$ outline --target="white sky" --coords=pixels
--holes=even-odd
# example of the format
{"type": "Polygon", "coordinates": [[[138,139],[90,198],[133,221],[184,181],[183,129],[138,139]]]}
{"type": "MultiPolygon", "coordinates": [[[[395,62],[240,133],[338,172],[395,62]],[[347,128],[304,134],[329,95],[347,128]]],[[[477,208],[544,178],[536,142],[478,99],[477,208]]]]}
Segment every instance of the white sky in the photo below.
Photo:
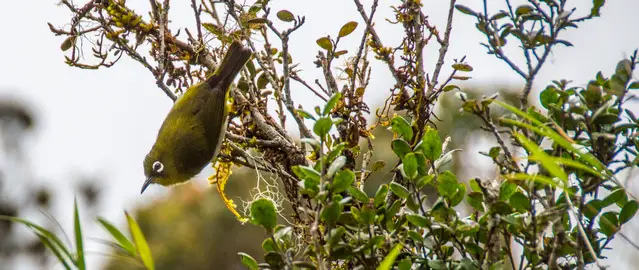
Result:
{"type": "MultiPolygon", "coordinates": [[[[64,38],[54,36],[47,28],[47,21],[61,27],[69,21],[70,15],[65,8],[52,1],[37,3],[30,1],[5,1],[0,12],[0,25],[4,25],[0,50],[0,96],[11,96],[26,100],[35,107],[41,124],[28,151],[36,179],[46,181],[71,199],[73,183],[69,181],[69,175],[76,173],[100,174],[104,186],[111,187],[103,192],[106,203],[99,214],[123,226],[123,209],[131,209],[140,204],[167,193],[165,189],[153,186],[142,196],[138,193],[143,179],[142,160],[153,142],[158,128],[172,103],[156,86],[150,73],[139,64],[125,57],[114,68],[89,71],[67,67],[59,47],[64,38]]],[[[639,46],[639,35],[635,33],[639,20],[636,15],[639,8],[639,0],[608,1],[602,12],[603,17],[581,24],[579,28],[565,32],[563,38],[572,42],[575,48],[557,48],[539,75],[534,90],[542,88],[552,79],[566,78],[584,84],[600,70],[609,75],[618,61],[639,46]]],[[[347,0],[311,1],[279,0],[272,2],[273,14],[284,7],[297,15],[306,16],[306,24],[291,36],[291,55],[304,71],[303,76],[310,83],[321,76],[312,62],[318,49],[315,40],[326,33],[335,36],[341,26],[350,19],[360,22],[359,28],[340,45],[353,52],[360,41],[363,25],[353,3],[347,0]]],[[[521,84],[519,78],[502,63],[487,55],[478,42],[483,38],[475,29],[474,22],[470,17],[457,12],[447,61],[467,55],[467,62],[474,66],[471,83],[492,84],[521,84]]],[[[391,17],[390,4],[398,1],[380,0],[380,7],[376,16],[377,30],[386,46],[396,45],[401,32],[400,26],[390,24],[381,19],[391,17]]],[[[378,104],[392,85],[391,78],[382,65],[375,63],[371,89],[365,98],[371,104],[378,104]]],[[[189,1],[173,1],[170,16],[172,27],[193,26],[189,1]]],[[[426,14],[437,24],[442,32],[448,1],[432,1],[424,1],[426,14]]],[[[319,100],[294,83],[293,96],[306,108],[312,108],[319,100]]],[[[63,212],[56,215],[70,233],[72,200],[68,199],[57,205],[63,212]]],[[[625,259],[639,253],[629,248],[616,249],[607,263],[625,265],[625,259]]],[[[435,47],[426,53],[427,67],[432,71],[436,56],[435,47]]],[[[592,1],[574,1],[581,12],[588,12],[592,1]]],[[[457,2],[478,9],[483,1],[461,0],[457,2]]],[[[89,226],[90,236],[105,236],[97,226],[89,226]]],[[[148,1],[129,1],[135,6],[147,10],[148,1]]],[[[99,250],[99,245],[89,243],[89,250],[99,250]]],[[[616,240],[616,247],[629,247],[620,240],[616,240]]],[[[89,262],[93,264],[98,263],[95,256],[89,262]]],[[[364,0],[364,5],[369,6],[372,0],[364,0]]],[[[85,224],[95,223],[86,219],[85,224]]],[[[294,134],[295,128],[289,128],[294,134]]]]}

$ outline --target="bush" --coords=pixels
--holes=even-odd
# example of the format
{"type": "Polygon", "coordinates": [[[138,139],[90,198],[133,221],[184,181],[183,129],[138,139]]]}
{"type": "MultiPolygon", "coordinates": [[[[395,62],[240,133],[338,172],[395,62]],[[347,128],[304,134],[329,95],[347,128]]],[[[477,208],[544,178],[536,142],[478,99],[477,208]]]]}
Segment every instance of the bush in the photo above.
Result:
{"type": "MultiPolygon", "coordinates": [[[[277,224],[283,205],[274,196],[259,196],[250,204],[248,220],[265,229],[267,236],[262,243],[265,254],[262,263],[245,252],[238,255],[248,269],[503,269],[580,269],[598,262],[621,227],[634,216],[639,206],[617,177],[621,171],[637,166],[639,120],[625,107],[631,91],[639,86],[633,79],[638,53],[620,61],[614,71],[596,74],[592,81],[573,84],[565,80],[553,81],[538,95],[543,109],[530,105],[528,100],[536,76],[555,46],[573,46],[560,35],[584,21],[598,17],[605,1],[594,1],[591,10],[583,12],[569,8],[566,1],[535,1],[503,11],[476,11],[450,0],[447,24],[435,28],[425,15],[422,1],[410,0],[396,1],[392,21],[405,32],[402,42],[395,47],[386,45],[372,23],[379,1],[374,0],[369,11],[358,0],[354,0],[362,20],[346,22],[336,34],[318,38],[317,66],[323,72],[325,83],[307,84],[289,52],[288,38],[302,28],[306,19],[283,9],[272,13],[267,0],[244,6],[232,1],[191,3],[198,22],[195,31],[187,31],[187,42],[168,31],[169,0],[162,4],[152,1],[151,18],[144,18],[121,1],[92,1],[80,8],[63,1],[74,14],[71,30],[51,28],[54,33],[67,36],[62,49],[69,52],[68,65],[84,68],[110,67],[124,54],[146,66],[155,77],[158,85],[172,99],[215,68],[223,47],[233,39],[245,40],[256,56],[246,67],[234,90],[234,113],[228,139],[216,164],[218,184],[229,176],[218,172],[235,164],[274,174],[280,181],[292,222],[277,224]],[[478,30],[486,37],[481,44],[524,80],[517,107],[500,100],[499,94],[473,99],[454,83],[467,80],[473,67],[462,58],[451,63],[446,55],[455,16],[474,16],[478,30]],[[491,159],[498,174],[492,179],[460,179],[446,167],[457,151],[448,149],[449,138],[440,133],[435,125],[434,107],[441,95],[456,95],[463,103],[460,110],[475,117],[495,139],[495,146],[479,154],[491,159]],[[393,176],[391,183],[379,185],[373,197],[362,191],[372,172],[382,169],[384,164],[370,160],[375,150],[371,129],[378,126],[387,127],[394,136],[390,147],[399,160],[388,170],[393,176]],[[376,111],[377,123],[370,128],[365,121],[371,110],[362,100],[369,88],[371,60],[384,62],[395,81],[383,107],[376,111]],[[296,107],[291,95],[291,79],[326,102],[313,110],[296,107]],[[99,64],[83,64],[77,39],[90,38],[89,34],[100,36],[93,50],[99,64]],[[359,27],[365,28],[359,48],[342,48],[340,42],[359,27]],[[440,49],[431,73],[426,71],[423,51],[427,45],[440,49]],[[289,115],[298,126],[302,139],[297,143],[284,130],[289,115]],[[343,80],[334,75],[334,59],[348,57],[343,80]],[[140,44],[150,44],[150,55],[158,64],[153,66],[141,53],[140,44]],[[515,61],[515,55],[505,53],[505,47],[517,47],[524,61],[515,61]],[[80,22],[91,22],[97,27],[84,31],[77,31],[80,22]],[[214,36],[220,48],[204,43],[205,34],[214,36]],[[272,21],[283,21],[290,28],[278,29],[272,21]],[[230,29],[223,18],[227,17],[240,28],[230,29]],[[498,108],[507,112],[498,118],[490,110],[498,108]],[[470,211],[463,215],[456,210],[466,206],[470,211]],[[449,74],[443,75],[443,66],[453,68],[449,74]],[[268,106],[277,106],[275,114],[269,113],[268,106]],[[224,17],[218,14],[225,7],[224,17]]],[[[235,210],[234,203],[227,201],[229,208],[235,210]]]]}

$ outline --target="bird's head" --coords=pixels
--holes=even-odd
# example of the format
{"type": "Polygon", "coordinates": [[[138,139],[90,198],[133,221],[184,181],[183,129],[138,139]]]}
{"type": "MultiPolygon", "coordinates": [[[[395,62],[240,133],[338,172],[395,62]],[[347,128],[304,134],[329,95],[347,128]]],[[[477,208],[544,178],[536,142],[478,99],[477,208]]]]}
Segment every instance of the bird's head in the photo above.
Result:
{"type": "Polygon", "coordinates": [[[156,151],[151,151],[145,158],[143,163],[146,179],[141,190],[142,194],[148,186],[152,184],[159,184],[164,186],[168,186],[176,183],[178,178],[175,172],[175,167],[169,158],[163,155],[156,151]]]}

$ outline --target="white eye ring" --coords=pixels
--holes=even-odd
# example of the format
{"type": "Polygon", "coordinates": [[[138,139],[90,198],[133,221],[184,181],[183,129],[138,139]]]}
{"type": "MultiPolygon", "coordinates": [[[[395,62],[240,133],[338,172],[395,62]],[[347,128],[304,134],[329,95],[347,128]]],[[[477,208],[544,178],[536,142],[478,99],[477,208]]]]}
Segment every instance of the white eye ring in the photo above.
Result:
{"type": "Polygon", "coordinates": [[[153,170],[158,173],[161,173],[163,171],[164,167],[164,166],[161,162],[157,161],[156,160],[153,164],[153,170]]]}

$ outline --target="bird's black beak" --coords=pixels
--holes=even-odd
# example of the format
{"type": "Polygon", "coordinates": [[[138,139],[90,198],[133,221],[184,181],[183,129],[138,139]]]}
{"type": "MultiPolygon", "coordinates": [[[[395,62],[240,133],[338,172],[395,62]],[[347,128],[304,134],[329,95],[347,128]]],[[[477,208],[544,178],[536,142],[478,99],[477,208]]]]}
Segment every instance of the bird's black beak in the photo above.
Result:
{"type": "Polygon", "coordinates": [[[142,187],[141,190],[141,194],[145,191],[148,186],[152,183],[152,177],[148,177],[145,182],[144,182],[142,187]]]}

